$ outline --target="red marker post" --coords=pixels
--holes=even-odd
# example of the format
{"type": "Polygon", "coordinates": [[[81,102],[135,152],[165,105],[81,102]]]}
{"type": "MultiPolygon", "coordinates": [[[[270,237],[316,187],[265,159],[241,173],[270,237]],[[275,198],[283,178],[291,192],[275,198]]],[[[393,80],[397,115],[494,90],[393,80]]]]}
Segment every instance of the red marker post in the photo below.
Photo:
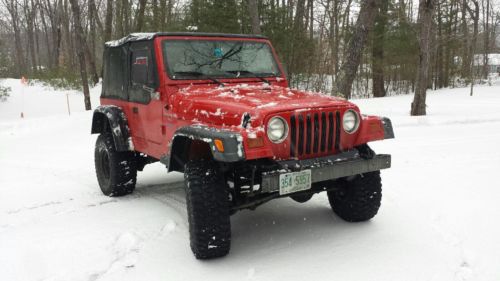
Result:
{"type": "Polygon", "coordinates": [[[23,76],[22,75],[21,82],[22,88],[21,86],[22,91],[21,96],[22,94],[22,103],[21,118],[24,118],[24,89],[27,85],[28,84],[28,80],[23,76]]]}

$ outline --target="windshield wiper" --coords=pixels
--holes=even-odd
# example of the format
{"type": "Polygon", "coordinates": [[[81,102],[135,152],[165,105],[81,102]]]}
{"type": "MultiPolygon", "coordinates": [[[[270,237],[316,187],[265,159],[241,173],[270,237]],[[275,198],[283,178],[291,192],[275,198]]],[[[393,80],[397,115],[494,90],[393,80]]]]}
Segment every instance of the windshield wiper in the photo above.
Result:
{"type": "Polygon", "coordinates": [[[201,79],[206,79],[218,84],[224,87],[225,85],[225,84],[218,80],[203,73],[195,71],[179,71],[172,74],[176,75],[187,76],[192,76],[201,79]]]}
{"type": "Polygon", "coordinates": [[[263,82],[264,82],[270,85],[271,84],[269,80],[266,79],[262,76],[256,73],[250,71],[244,70],[236,70],[232,71],[227,71],[225,72],[231,73],[235,75],[237,76],[235,77],[239,77],[241,73],[242,74],[246,75],[250,75],[252,76],[248,78],[257,78],[263,82]]]}

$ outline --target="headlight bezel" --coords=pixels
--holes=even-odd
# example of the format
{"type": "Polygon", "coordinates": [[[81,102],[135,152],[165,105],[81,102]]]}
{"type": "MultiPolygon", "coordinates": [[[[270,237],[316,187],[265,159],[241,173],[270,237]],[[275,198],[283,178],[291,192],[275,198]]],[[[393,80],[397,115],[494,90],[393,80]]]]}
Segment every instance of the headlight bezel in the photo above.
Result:
{"type": "Polygon", "coordinates": [[[272,143],[279,144],[283,142],[287,139],[289,131],[289,127],[287,122],[283,117],[279,116],[272,116],[268,121],[266,127],[266,133],[267,137],[272,143]],[[278,120],[282,122],[283,126],[283,130],[284,130],[281,137],[278,139],[273,139],[270,135],[271,124],[274,120],[278,120]]]}
{"type": "Polygon", "coordinates": [[[360,126],[361,121],[359,113],[352,109],[350,109],[345,111],[342,117],[342,125],[344,132],[346,132],[348,134],[353,134],[357,132],[360,126]],[[350,130],[347,129],[345,123],[346,115],[352,113],[355,118],[355,123],[354,127],[350,130]]]}

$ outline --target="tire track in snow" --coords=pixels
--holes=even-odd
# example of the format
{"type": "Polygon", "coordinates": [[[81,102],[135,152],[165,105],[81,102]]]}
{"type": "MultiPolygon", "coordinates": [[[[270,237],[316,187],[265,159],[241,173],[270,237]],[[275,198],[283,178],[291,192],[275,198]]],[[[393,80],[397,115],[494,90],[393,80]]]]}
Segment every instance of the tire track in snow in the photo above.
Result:
{"type": "Polygon", "coordinates": [[[24,207],[12,210],[9,210],[6,212],[8,215],[21,213],[22,212],[36,210],[40,208],[48,207],[61,204],[72,201],[73,200],[72,198],[66,201],[53,201],[35,205],[27,207],[24,207]]]}
{"type": "Polygon", "coordinates": [[[103,270],[96,272],[90,274],[87,279],[90,281],[96,281],[100,280],[104,278],[109,274],[125,269],[126,270],[134,267],[138,260],[138,255],[140,251],[140,245],[142,241],[136,234],[128,232],[124,232],[126,233],[119,234],[112,243],[111,248],[113,259],[109,263],[103,270]]]}
{"type": "Polygon", "coordinates": [[[170,218],[157,232],[147,231],[136,233],[125,232],[118,235],[110,246],[113,258],[104,269],[93,273],[88,276],[88,281],[94,281],[105,280],[108,275],[133,268],[139,260],[139,254],[144,247],[162,237],[174,233],[179,226],[187,231],[187,225],[186,204],[183,192],[184,184],[182,181],[173,183],[138,186],[132,195],[125,197],[134,200],[141,198],[150,198],[155,200],[173,210],[180,218],[180,222],[170,218]]]}
{"type": "Polygon", "coordinates": [[[174,210],[180,216],[187,219],[186,212],[186,203],[184,191],[184,182],[176,182],[172,183],[162,184],[148,185],[142,186],[134,191],[134,195],[141,197],[149,197],[158,201],[174,210]]]}

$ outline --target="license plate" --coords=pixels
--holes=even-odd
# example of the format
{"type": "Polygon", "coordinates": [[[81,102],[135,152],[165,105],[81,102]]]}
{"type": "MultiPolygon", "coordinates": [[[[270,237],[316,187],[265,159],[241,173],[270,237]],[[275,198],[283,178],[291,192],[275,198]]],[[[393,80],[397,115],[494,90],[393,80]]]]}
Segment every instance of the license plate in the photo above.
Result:
{"type": "Polygon", "coordinates": [[[302,170],[304,171],[285,173],[287,174],[281,174],[279,178],[279,191],[280,195],[283,195],[297,192],[310,189],[311,187],[311,170],[302,170]]]}

